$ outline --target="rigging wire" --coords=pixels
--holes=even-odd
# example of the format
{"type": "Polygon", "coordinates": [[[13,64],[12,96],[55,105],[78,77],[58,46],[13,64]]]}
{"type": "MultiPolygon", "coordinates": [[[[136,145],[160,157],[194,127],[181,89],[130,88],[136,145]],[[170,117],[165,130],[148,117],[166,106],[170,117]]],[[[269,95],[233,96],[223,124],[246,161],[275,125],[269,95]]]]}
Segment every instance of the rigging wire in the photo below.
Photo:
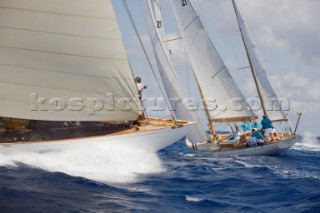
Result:
{"type": "MultiPolygon", "coordinates": [[[[173,74],[179,83],[182,89],[183,88],[184,88],[179,80],[178,74],[174,68],[174,65],[172,64],[174,71],[173,69],[173,74]]],[[[168,42],[163,42],[162,40],[164,46],[165,44],[166,46],[165,45],[166,49],[169,50],[169,46],[168,42]]],[[[161,35],[162,34],[164,34],[165,38],[167,38],[167,34],[165,30],[163,30],[161,34],[161,32],[160,33],[160,37],[161,35]]],[[[145,24],[146,25],[147,25],[145,15],[143,15],[143,16],[145,24]]],[[[139,0],[140,9],[142,13],[143,14],[145,14],[142,12],[142,8],[139,0]]],[[[148,30],[149,34],[151,34],[149,27],[148,30]]],[[[164,49],[162,50],[165,52],[167,51],[164,49]]],[[[170,57],[170,55],[166,55],[169,57],[170,57]]],[[[177,40],[178,39],[173,39],[173,40],[177,40]]],[[[161,5],[160,3],[159,7],[161,5]]],[[[162,38],[163,37],[159,38],[162,39],[162,38]]],[[[181,38],[177,38],[179,39],[181,38]]],[[[186,93],[185,95],[187,95],[186,93]]]]}
{"type": "MultiPolygon", "coordinates": [[[[141,0],[138,1],[139,4],[139,8],[142,15],[143,21],[145,26],[148,26],[146,19],[145,13],[141,4],[141,0]]],[[[156,81],[157,81],[158,86],[161,90],[162,88],[162,83],[161,85],[158,81],[158,79],[155,75],[155,70],[154,73],[153,72],[156,81]]],[[[172,117],[172,114],[170,110],[171,105],[166,104],[168,105],[169,112],[170,114],[170,116],[165,116],[162,118],[167,118],[172,117]]],[[[167,95],[165,97],[162,93],[164,100],[168,100],[166,99],[167,95]]],[[[150,31],[148,27],[147,28],[149,35],[150,33],[150,31]]],[[[151,69],[153,68],[151,65],[151,69]]],[[[160,73],[157,74],[160,75],[160,73]]],[[[164,102],[166,103],[168,102],[164,102]]]]}
{"type": "Polygon", "coordinates": [[[187,52],[184,45],[184,51],[185,55],[184,53],[185,60],[186,78],[187,78],[188,88],[187,87],[188,91],[188,96],[191,97],[191,86],[190,71],[189,67],[188,58],[187,52]]]}
{"type": "MultiPolygon", "coordinates": [[[[238,61],[243,61],[243,64],[248,62],[245,58],[245,56],[242,56],[241,59],[237,56],[240,55],[235,52],[237,51],[232,51],[228,48],[226,44],[220,35],[215,29],[213,26],[213,21],[208,22],[208,21],[205,17],[209,17],[213,15],[212,11],[208,9],[211,8],[203,5],[205,4],[194,1],[198,8],[205,14],[204,18],[201,20],[204,22],[205,26],[209,28],[209,34],[213,34],[214,36],[221,45],[221,49],[228,57],[234,66],[240,68],[241,66],[238,61]]],[[[235,75],[231,75],[236,78],[238,82],[245,82],[245,86],[241,87],[240,88],[246,97],[253,97],[257,95],[253,95],[254,88],[254,84],[249,76],[250,76],[249,73],[244,71],[245,72],[241,72],[242,75],[239,74],[235,75]]],[[[239,48],[232,48],[234,49],[238,49],[239,48]]],[[[240,47],[239,50],[240,49],[244,47],[240,47]]]]}
{"type": "MultiPolygon", "coordinates": [[[[190,71],[188,63],[185,49],[184,48],[185,58],[185,71],[187,82],[187,88],[186,95],[189,97],[191,97],[191,92],[190,79],[189,74],[190,76],[190,71]]],[[[174,39],[169,39],[169,37],[167,31],[163,30],[162,32],[165,39],[164,43],[163,41],[164,46],[165,44],[168,51],[169,49],[169,57],[172,58],[173,56],[171,49],[169,44],[170,44],[171,41],[175,41],[180,39],[183,37],[172,38],[174,39]]],[[[162,15],[163,14],[163,10],[162,8],[164,3],[163,2],[165,1],[160,1],[159,8],[159,9],[162,15]]],[[[179,79],[178,77],[179,75],[175,68],[175,75],[177,79],[179,79]]],[[[164,22],[164,18],[162,21],[164,22]]],[[[183,88],[185,88],[184,86],[183,88]]],[[[181,77],[181,74],[180,75],[181,77]]]]}
{"type": "Polygon", "coordinates": [[[140,44],[143,51],[145,55],[152,72],[160,89],[162,96],[163,96],[166,103],[169,109],[171,116],[174,120],[175,124],[177,122],[173,112],[172,111],[169,101],[167,99],[166,93],[164,92],[162,87],[161,86],[157,76],[150,60],[148,55],[141,38],[136,25],[135,24],[133,17],[127,4],[126,0],[122,0],[124,6],[126,10],[128,16],[131,22],[133,28],[140,44]]]}
{"type": "MultiPolygon", "coordinates": [[[[172,69],[172,74],[173,74],[175,79],[177,80],[176,83],[180,85],[180,87],[184,90],[182,90],[184,94],[182,95],[187,96],[187,94],[186,94],[184,89],[182,88],[184,88],[179,80],[178,75],[178,74],[175,69],[173,64],[171,64],[172,61],[170,59],[170,55],[166,54],[168,62],[167,60],[167,62],[172,65],[173,71],[172,69]]],[[[167,52],[167,51],[169,48],[169,44],[167,43],[164,44],[167,46],[160,45],[163,51],[163,52],[167,52]]],[[[158,34],[159,33],[163,35],[167,36],[166,32],[163,27],[158,34]]],[[[200,123],[202,124],[204,122],[200,122],[203,120],[202,119],[198,118],[200,123]]],[[[152,33],[151,34],[149,27],[148,29],[150,36],[152,33]]],[[[163,17],[161,17],[161,20],[164,21],[163,17]]],[[[161,37],[164,38],[164,37],[165,36],[161,37]]],[[[175,38],[174,40],[176,40],[175,38]]],[[[192,73],[193,75],[193,72],[192,73]]]]}

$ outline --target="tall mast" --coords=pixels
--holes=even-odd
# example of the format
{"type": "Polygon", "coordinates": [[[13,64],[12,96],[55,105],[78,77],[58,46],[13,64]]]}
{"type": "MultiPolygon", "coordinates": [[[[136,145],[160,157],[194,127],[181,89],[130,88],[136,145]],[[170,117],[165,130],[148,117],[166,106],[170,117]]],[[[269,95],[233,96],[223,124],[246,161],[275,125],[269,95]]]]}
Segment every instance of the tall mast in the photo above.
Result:
{"type": "Polygon", "coordinates": [[[209,110],[211,121],[220,122],[230,122],[241,121],[244,119],[249,119],[255,115],[250,109],[245,101],[239,102],[236,107],[243,110],[235,110],[235,105],[233,101],[238,99],[245,100],[245,98],[235,81],[232,77],[228,69],[215,46],[202,22],[199,14],[197,13],[190,0],[185,4],[186,1],[180,2],[182,1],[174,0],[176,1],[171,1],[174,13],[176,17],[178,26],[180,30],[193,70],[202,88],[203,96],[206,98],[215,98],[217,106],[225,106],[227,110],[215,110],[213,111],[209,110]]]}
{"type": "Polygon", "coordinates": [[[196,76],[195,77],[196,81],[200,94],[204,107],[206,114],[206,116],[208,120],[211,132],[212,132],[213,139],[217,138],[216,137],[216,133],[214,125],[210,116],[210,115],[207,104],[205,101],[203,93],[200,85],[196,76]]]}
{"type": "Polygon", "coordinates": [[[254,70],[250,56],[246,45],[245,42],[241,28],[240,24],[238,20],[238,13],[237,13],[235,0],[232,0],[233,5],[234,9],[237,19],[237,21],[241,35],[242,41],[243,41],[246,52],[247,57],[250,65],[250,67],[253,77],[258,94],[261,104],[264,115],[267,115],[266,108],[264,104],[262,94],[259,87],[255,70],[254,70]]]}

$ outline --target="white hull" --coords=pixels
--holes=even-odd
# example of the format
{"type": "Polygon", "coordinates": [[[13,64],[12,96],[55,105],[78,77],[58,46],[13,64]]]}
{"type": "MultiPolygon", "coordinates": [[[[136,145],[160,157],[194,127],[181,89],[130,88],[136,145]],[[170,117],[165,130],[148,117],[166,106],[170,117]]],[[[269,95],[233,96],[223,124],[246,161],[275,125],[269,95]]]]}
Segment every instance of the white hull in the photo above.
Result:
{"type": "Polygon", "coordinates": [[[185,136],[191,129],[193,124],[188,124],[180,128],[172,129],[171,127],[160,129],[144,132],[139,132],[128,134],[119,135],[113,136],[101,136],[86,138],[71,139],[67,140],[55,141],[40,142],[20,143],[10,143],[0,144],[0,154],[6,154],[16,152],[46,152],[70,149],[77,147],[92,145],[100,143],[130,147],[138,149],[146,150],[151,152],[155,152],[164,148],[168,146],[185,137],[185,136]]]}
{"type": "Polygon", "coordinates": [[[291,147],[299,140],[300,136],[296,135],[288,139],[273,143],[264,145],[263,146],[251,147],[233,150],[219,150],[215,144],[213,143],[209,143],[205,142],[192,144],[191,142],[186,139],[186,143],[188,147],[197,150],[202,151],[206,151],[211,152],[215,155],[224,156],[235,156],[233,155],[242,156],[267,155],[274,155],[279,154],[287,150],[291,147]]]}

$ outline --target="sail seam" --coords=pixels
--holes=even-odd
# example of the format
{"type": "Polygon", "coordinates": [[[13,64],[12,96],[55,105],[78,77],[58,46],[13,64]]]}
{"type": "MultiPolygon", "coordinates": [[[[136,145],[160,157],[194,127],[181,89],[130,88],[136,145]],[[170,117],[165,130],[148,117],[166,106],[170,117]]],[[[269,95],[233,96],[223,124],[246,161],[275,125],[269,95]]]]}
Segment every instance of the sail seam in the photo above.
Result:
{"type": "Polygon", "coordinates": [[[37,13],[49,14],[58,15],[66,16],[77,17],[83,18],[98,19],[108,20],[112,20],[116,21],[116,19],[115,18],[101,17],[86,16],[82,15],[78,15],[63,13],[54,12],[46,11],[35,10],[20,8],[10,7],[6,7],[0,6],[0,8],[7,9],[16,10],[27,11],[37,13]]]}
{"type": "MultiPolygon", "coordinates": [[[[7,98],[0,98],[0,100],[15,102],[24,103],[30,104],[30,103],[29,99],[28,101],[13,99],[7,98]]],[[[55,104],[51,104],[46,102],[44,103],[43,103],[40,105],[47,106],[56,106],[55,104]]],[[[123,111],[119,106],[118,108],[116,104],[115,107],[114,112],[119,111],[123,111]]],[[[87,108],[85,109],[94,109],[93,107],[95,106],[86,106],[87,108]]]]}
{"type": "Polygon", "coordinates": [[[214,74],[211,78],[214,78],[227,67],[225,66],[224,66],[214,74]]]}
{"type": "MultiPolygon", "coordinates": [[[[110,40],[117,40],[121,41],[121,39],[110,38],[104,37],[88,36],[72,34],[64,33],[54,32],[44,31],[29,29],[24,28],[20,28],[4,26],[0,26],[0,28],[5,29],[19,30],[24,31],[36,32],[48,34],[63,35],[73,37],[91,38],[97,39],[110,40]]],[[[114,29],[116,30],[112,30],[112,31],[116,31],[119,29],[114,29]]]]}
{"type": "Polygon", "coordinates": [[[190,22],[191,23],[188,23],[184,29],[185,30],[187,30],[193,22],[199,18],[200,17],[198,14],[197,16],[193,18],[190,22]]]}
{"type": "Polygon", "coordinates": [[[101,59],[106,60],[112,60],[127,61],[127,58],[119,59],[121,58],[108,58],[102,57],[90,56],[80,55],[68,53],[55,52],[51,51],[40,50],[28,48],[24,48],[8,46],[0,45],[0,47],[12,49],[17,49],[30,51],[46,53],[60,55],[65,55],[78,57],[87,58],[101,59]]]}
{"type": "Polygon", "coordinates": [[[88,75],[79,73],[63,72],[65,71],[54,70],[42,68],[32,67],[19,65],[11,64],[4,64],[0,63],[0,66],[13,67],[24,68],[33,70],[37,70],[42,71],[54,73],[60,73],[72,75],[84,76],[97,78],[114,79],[131,80],[131,78],[125,78],[113,77],[97,75],[88,75]]]}
{"type": "MultiPolygon", "coordinates": [[[[110,92],[107,91],[102,93],[102,92],[91,91],[85,90],[87,91],[82,90],[70,89],[63,88],[51,87],[39,85],[36,85],[24,84],[16,82],[2,81],[0,79],[0,83],[8,84],[13,85],[17,85],[17,84],[21,86],[30,87],[38,87],[50,89],[57,90],[62,90],[63,94],[67,91],[76,92],[80,92],[87,93],[98,95],[106,95],[110,92]]],[[[92,98],[94,98],[94,97],[92,94],[92,98]]],[[[130,97],[125,97],[128,98],[130,97]]],[[[129,81],[128,79],[127,81],[129,81]]],[[[1,99],[3,99],[2,97],[1,99]]]]}

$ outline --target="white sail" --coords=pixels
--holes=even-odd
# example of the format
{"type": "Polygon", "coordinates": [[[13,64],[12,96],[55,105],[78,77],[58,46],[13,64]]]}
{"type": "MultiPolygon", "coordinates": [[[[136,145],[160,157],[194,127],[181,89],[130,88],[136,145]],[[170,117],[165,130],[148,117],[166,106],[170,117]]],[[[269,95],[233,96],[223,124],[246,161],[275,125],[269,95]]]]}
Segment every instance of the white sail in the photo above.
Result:
{"type": "Polygon", "coordinates": [[[134,101],[138,93],[127,57],[112,5],[111,0],[0,0],[0,116],[26,119],[47,120],[134,120],[139,116],[141,107],[139,101],[134,101]]]}
{"type": "Polygon", "coordinates": [[[268,116],[271,120],[276,121],[286,120],[286,117],[284,113],[281,108],[281,104],[278,99],[276,94],[273,89],[267,76],[266,69],[261,59],[261,57],[258,51],[250,33],[246,24],[234,0],[233,2],[238,22],[244,43],[247,50],[248,56],[251,61],[253,71],[254,71],[258,81],[258,85],[261,91],[264,100],[260,100],[265,103],[266,112],[268,116]]]}
{"type": "Polygon", "coordinates": [[[193,128],[193,130],[187,134],[187,138],[193,142],[200,142],[208,140],[208,136],[204,129],[198,116],[196,111],[191,111],[188,107],[184,105],[182,101],[187,99],[187,96],[184,91],[177,77],[173,66],[167,52],[167,49],[162,42],[165,34],[159,0],[147,0],[148,18],[148,26],[150,37],[152,42],[157,63],[160,74],[167,96],[171,99],[180,99],[181,101],[176,103],[176,106],[172,108],[177,119],[192,120],[197,122],[196,128],[193,128]]]}
{"type": "Polygon", "coordinates": [[[240,121],[246,118],[254,117],[253,113],[247,106],[245,99],[240,90],[231,76],[227,68],[213,44],[206,31],[197,13],[189,0],[174,0],[171,1],[178,24],[181,33],[193,68],[197,79],[201,86],[204,97],[209,107],[211,120],[216,121],[226,122],[231,121],[240,121]]]}

